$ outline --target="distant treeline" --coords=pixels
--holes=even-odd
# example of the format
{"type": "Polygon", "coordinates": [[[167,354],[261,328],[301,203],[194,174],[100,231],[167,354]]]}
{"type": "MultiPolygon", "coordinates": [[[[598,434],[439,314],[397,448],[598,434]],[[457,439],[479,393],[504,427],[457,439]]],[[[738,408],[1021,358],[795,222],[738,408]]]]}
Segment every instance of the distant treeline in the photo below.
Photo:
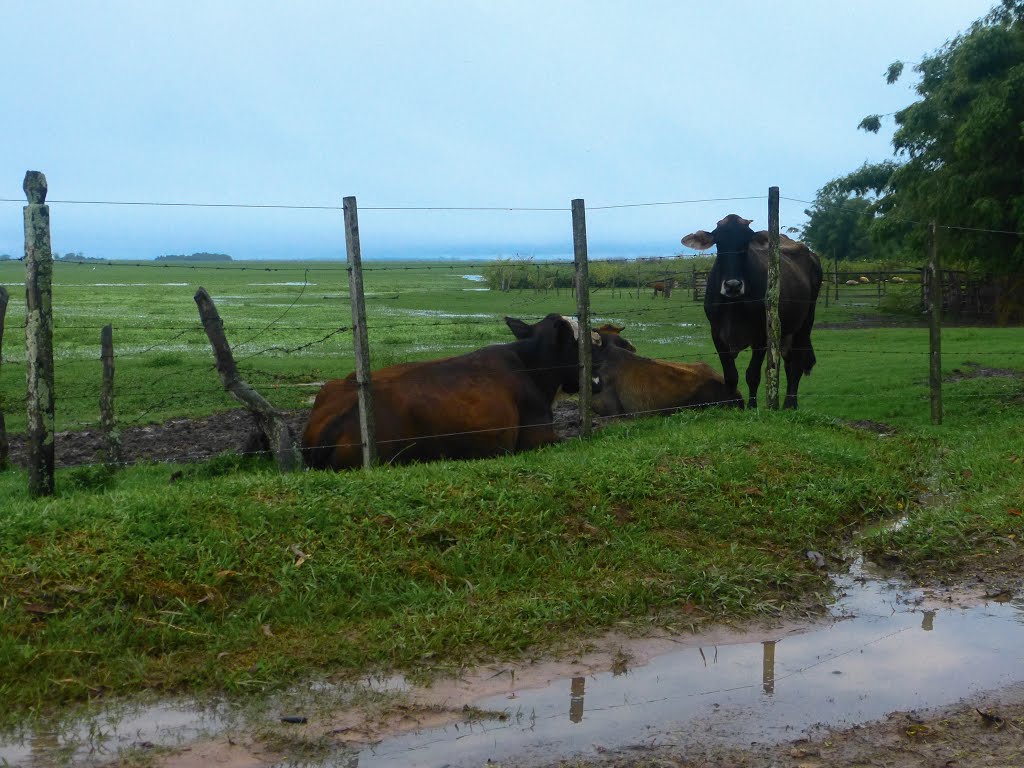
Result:
{"type": "Polygon", "coordinates": [[[58,261],[73,262],[103,262],[107,261],[106,259],[97,257],[86,257],[83,252],[68,252],[62,255],[55,251],[52,254],[54,260],[58,261]]]}
{"type": "Polygon", "coordinates": [[[198,252],[190,255],[175,255],[174,254],[157,256],[154,260],[158,262],[175,261],[198,262],[228,262],[232,261],[232,257],[226,254],[202,252],[198,252]]]}
{"type": "MultiPolygon", "coordinates": [[[[640,284],[642,290],[651,290],[654,283],[672,279],[676,288],[693,288],[692,273],[709,270],[713,262],[713,256],[678,256],[669,258],[641,258],[603,261],[596,260],[589,263],[588,272],[591,289],[611,288],[630,289],[640,284]]],[[[529,259],[508,259],[487,264],[482,271],[488,285],[492,290],[532,289],[537,290],[571,288],[575,275],[574,265],[570,263],[535,262],[529,259]]]]}

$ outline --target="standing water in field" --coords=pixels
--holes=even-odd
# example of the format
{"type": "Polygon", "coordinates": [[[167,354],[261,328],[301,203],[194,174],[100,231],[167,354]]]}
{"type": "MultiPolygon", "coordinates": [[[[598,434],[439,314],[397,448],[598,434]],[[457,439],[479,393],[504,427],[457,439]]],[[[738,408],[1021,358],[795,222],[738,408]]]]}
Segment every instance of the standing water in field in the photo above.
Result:
{"type": "Polygon", "coordinates": [[[359,693],[323,684],[290,692],[253,715],[221,703],[203,706],[188,702],[167,702],[151,707],[112,709],[91,718],[0,738],[0,760],[13,765],[103,765],[127,750],[147,750],[158,744],[172,748],[172,754],[155,758],[155,764],[182,768],[230,760],[234,765],[471,766],[512,759],[520,766],[552,764],[561,758],[594,756],[608,750],[692,744],[734,746],[795,740],[817,725],[848,726],[881,718],[891,711],[937,706],[1024,680],[1024,601],[999,601],[909,588],[896,581],[872,575],[858,562],[849,574],[835,578],[838,596],[830,623],[751,632],[715,631],[643,640],[618,639],[570,661],[504,664],[463,672],[457,679],[418,689],[399,678],[366,681],[359,693]],[[262,744],[251,734],[269,734],[276,727],[278,737],[262,744]],[[285,715],[309,722],[280,722],[285,715]]]}

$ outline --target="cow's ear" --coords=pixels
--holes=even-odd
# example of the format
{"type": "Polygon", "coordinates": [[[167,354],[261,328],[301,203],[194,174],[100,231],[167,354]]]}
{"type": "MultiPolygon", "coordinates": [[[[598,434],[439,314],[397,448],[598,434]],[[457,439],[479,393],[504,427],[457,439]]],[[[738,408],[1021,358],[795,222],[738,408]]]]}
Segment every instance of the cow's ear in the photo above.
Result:
{"type": "Polygon", "coordinates": [[[595,331],[591,331],[592,345],[596,347],[601,347],[603,342],[600,333],[595,331]]]}
{"type": "MultiPolygon", "coordinates": [[[[769,243],[769,236],[767,231],[761,231],[756,233],[755,233],[751,241],[751,246],[759,248],[767,248],[769,243]]],[[[781,246],[781,239],[780,244],[781,246]]]]}
{"type": "Polygon", "coordinates": [[[515,337],[520,340],[530,338],[533,334],[534,329],[532,325],[526,323],[519,319],[505,316],[505,321],[515,337]]]}
{"type": "Polygon", "coordinates": [[[703,230],[698,231],[684,236],[681,240],[682,244],[695,250],[702,251],[709,250],[715,242],[713,234],[703,230]]]}
{"type": "Polygon", "coordinates": [[[744,225],[749,227],[751,223],[752,224],[753,220],[750,220],[739,217],[739,221],[744,225]]]}
{"type": "Polygon", "coordinates": [[[621,333],[625,328],[624,326],[620,326],[612,324],[610,324],[610,328],[612,329],[614,333],[621,334],[621,333]]]}

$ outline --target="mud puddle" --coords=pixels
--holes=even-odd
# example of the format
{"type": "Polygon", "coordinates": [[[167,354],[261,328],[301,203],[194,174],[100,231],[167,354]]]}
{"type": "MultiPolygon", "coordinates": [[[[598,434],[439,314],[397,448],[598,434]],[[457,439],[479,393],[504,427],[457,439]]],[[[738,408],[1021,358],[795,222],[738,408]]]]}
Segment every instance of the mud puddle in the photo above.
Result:
{"type": "Polygon", "coordinates": [[[147,764],[181,768],[204,765],[257,766],[473,766],[491,763],[521,766],[549,765],[566,758],[593,759],[613,752],[642,754],[651,748],[732,747],[788,742],[810,734],[818,726],[846,727],[880,719],[892,711],[944,706],[979,693],[1002,689],[1024,680],[1024,601],[951,590],[918,590],[887,579],[858,563],[848,574],[835,578],[838,597],[829,622],[741,632],[726,631],[638,640],[608,636],[577,657],[563,661],[498,665],[465,671],[428,688],[416,688],[400,678],[370,679],[357,686],[318,685],[290,691],[257,711],[186,701],[108,712],[46,731],[0,736],[0,764],[36,766],[113,764],[146,753],[147,764]]]}

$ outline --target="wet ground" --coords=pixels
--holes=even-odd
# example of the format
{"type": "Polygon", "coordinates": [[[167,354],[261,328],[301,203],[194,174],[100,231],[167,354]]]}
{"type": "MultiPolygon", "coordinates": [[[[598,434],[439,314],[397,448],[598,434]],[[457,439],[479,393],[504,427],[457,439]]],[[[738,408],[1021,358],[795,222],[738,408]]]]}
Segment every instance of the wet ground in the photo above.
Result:
{"type": "Polygon", "coordinates": [[[839,597],[827,622],[634,638],[610,634],[567,658],[464,669],[427,687],[414,687],[398,676],[335,686],[328,682],[301,686],[257,707],[240,709],[225,702],[165,701],[150,705],[126,706],[24,733],[0,736],[0,760],[23,766],[146,764],[178,768],[208,765],[247,766],[433,766],[666,765],[749,766],[890,765],[1024,766],[1024,601],[1004,592],[994,597],[959,589],[912,589],[859,564],[835,580],[839,597]],[[975,707],[998,719],[985,720],[975,707]]]}
{"type": "MultiPolygon", "coordinates": [[[[224,452],[247,453],[257,449],[254,440],[255,421],[246,409],[236,409],[197,419],[173,419],[161,424],[120,427],[122,463],[129,464],[151,461],[160,462],[189,463],[204,461],[224,452]]],[[[55,437],[55,458],[57,467],[71,467],[105,462],[105,437],[98,429],[58,432],[55,437]]],[[[563,439],[579,435],[578,408],[575,400],[560,400],[554,404],[555,430],[563,439]]],[[[17,466],[25,466],[27,459],[25,438],[23,434],[10,435],[10,459],[17,466]]],[[[289,412],[287,418],[295,436],[300,438],[309,414],[308,408],[289,412]]]]}

